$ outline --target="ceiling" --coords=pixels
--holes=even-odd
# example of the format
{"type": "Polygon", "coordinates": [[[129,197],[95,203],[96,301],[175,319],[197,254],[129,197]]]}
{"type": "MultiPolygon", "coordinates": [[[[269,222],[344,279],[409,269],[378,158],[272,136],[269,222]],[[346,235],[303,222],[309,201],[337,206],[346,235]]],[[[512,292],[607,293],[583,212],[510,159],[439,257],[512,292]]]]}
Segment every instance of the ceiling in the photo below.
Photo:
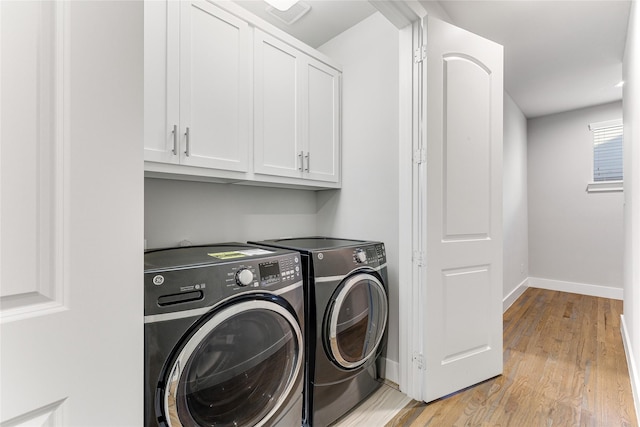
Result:
{"type": "Polygon", "coordinates": [[[630,1],[575,1],[458,1],[444,0],[439,3],[455,24],[504,46],[505,88],[528,118],[595,105],[622,99],[622,89],[614,86],[622,80],[622,63],[630,5],[630,1]]]}
{"type": "Polygon", "coordinates": [[[366,0],[303,0],[299,2],[311,6],[310,11],[291,25],[287,25],[267,11],[268,6],[264,1],[248,0],[234,0],[239,4],[256,15],[315,48],[321,45],[373,14],[377,10],[366,0]]]}
{"type": "MultiPolygon", "coordinates": [[[[524,113],[529,118],[605,103],[622,99],[622,89],[614,86],[622,79],[622,63],[630,5],[630,0],[573,0],[563,1],[541,0],[474,0],[470,1],[450,0],[420,0],[428,11],[436,6],[440,16],[458,26],[496,42],[504,46],[505,88],[524,113]]],[[[317,47],[374,13],[376,9],[365,0],[303,0],[312,10],[292,25],[287,25],[265,11],[265,2],[250,0],[237,0],[240,5],[312,46],[317,47]]]]}

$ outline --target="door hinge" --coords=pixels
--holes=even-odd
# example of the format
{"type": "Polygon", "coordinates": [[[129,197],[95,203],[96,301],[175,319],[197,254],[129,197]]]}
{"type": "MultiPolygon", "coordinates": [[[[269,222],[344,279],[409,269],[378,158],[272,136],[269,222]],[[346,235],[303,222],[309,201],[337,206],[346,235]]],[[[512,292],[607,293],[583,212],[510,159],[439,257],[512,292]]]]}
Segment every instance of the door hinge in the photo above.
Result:
{"type": "Polygon", "coordinates": [[[423,148],[415,150],[414,149],[413,156],[413,162],[416,164],[421,164],[426,162],[426,150],[423,148]]]}
{"type": "Polygon", "coordinates": [[[413,361],[416,365],[416,366],[419,370],[423,370],[424,368],[424,357],[422,353],[414,353],[413,360],[413,361]]]}
{"type": "Polygon", "coordinates": [[[414,61],[415,63],[419,63],[423,62],[426,58],[426,46],[424,45],[419,47],[414,50],[414,61]]]}
{"type": "Polygon", "coordinates": [[[422,267],[426,265],[426,258],[424,252],[420,251],[414,251],[413,254],[413,261],[417,266],[422,267]]]}

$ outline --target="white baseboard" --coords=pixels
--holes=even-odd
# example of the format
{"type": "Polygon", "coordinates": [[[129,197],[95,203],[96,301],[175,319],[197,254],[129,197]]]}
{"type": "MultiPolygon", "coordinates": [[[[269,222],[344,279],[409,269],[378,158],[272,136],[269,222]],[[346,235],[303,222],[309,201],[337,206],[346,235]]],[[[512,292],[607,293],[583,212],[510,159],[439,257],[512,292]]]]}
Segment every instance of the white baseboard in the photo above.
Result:
{"type": "Polygon", "coordinates": [[[640,373],[636,365],[632,347],[631,346],[624,315],[621,315],[621,333],[626,356],[629,371],[629,375],[632,389],[637,420],[640,420],[640,373]]]}
{"type": "Polygon", "coordinates": [[[385,364],[385,378],[390,381],[396,384],[400,384],[399,375],[399,363],[395,361],[389,359],[383,358],[381,362],[385,364]]]}
{"type": "Polygon", "coordinates": [[[528,286],[531,287],[552,290],[579,294],[592,296],[619,300],[623,300],[623,289],[621,288],[612,287],[588,284],[564,281],[530,277],[528,280],[528,286]]]}
{"type": "Polygon", "coordinates": [[[529,285],[529,278],[525,278],[522,282],[505,297],[503,299],[503,313],[507,311],[507,310],[526,290],[529,285]]]}

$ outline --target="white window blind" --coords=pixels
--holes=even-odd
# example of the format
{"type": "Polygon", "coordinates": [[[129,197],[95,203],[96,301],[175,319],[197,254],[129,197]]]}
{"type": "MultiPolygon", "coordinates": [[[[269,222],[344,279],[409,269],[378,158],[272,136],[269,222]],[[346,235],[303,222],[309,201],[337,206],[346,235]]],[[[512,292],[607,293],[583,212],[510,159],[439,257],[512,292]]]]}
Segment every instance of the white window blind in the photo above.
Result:
{"type": "Polygon", "coordinates": [[[593,182],[623,181],[623,127],[622,120],[613,120],[604,122],[594,123],[588,126],[593,134],[593,151],[594,155],[593,170],[593,182]]]}

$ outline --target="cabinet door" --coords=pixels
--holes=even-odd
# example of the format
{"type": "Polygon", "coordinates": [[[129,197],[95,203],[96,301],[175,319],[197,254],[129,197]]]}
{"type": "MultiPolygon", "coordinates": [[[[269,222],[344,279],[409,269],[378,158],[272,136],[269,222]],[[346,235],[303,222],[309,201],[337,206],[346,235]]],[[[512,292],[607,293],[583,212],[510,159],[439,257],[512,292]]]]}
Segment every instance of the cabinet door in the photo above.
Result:
{"type": "Polygon", "coordinates": [[[178,163],[179,87],[179,45],[180,3],[173,1],[154,1],[145,3],[144,8],[144,160],[166,163],[178,163]]]}
{"type": "Polygon", "coordinates": [[[247,23],[205,1],[182,2],[181,20],[180,73],[180,106],[181,124],[180,128],[181,163],[187,165],[247,172],[249,136],[249,91],[250,87],[249,70],[249,28],[247,23]]]}
{"type": "Polygon", "coordinates": [[[256,29],[254,37],[254,167],[255,173],[292,177],[302,177],[303,148],[301,142],[299,107],[299,72],[302,53],[290,46],[256,29]]]}
{"type": "Polygon", "coordinates": [[[336,70],[310,58],[309,62],[305,64],[303,100],[302,104],[305,108],[304,117],[305,138],[307,145],[304,161],[305,178],[338,183],[340,176],[340,73],[336,70]]]}

